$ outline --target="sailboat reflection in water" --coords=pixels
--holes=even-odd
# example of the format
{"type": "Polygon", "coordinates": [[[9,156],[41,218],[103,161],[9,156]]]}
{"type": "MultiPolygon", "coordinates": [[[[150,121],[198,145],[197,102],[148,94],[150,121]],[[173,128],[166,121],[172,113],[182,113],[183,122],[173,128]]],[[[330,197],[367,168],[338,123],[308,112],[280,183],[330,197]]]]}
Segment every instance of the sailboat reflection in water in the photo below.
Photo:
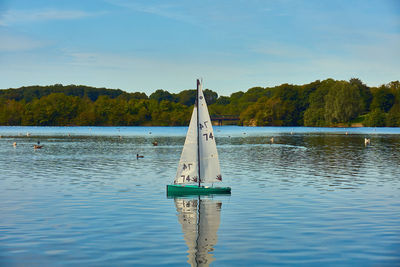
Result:
{"type": "Polygon", "coordinates": [[[212,253],[217,242],[217,233],[220,223],[220,215],[222,203],[221,201],[217,201],[209,198],[201,198],[200,197],[192,199],[184,198],[175,198],[174,201],[178,214],[177,214],[179,222],[181,223],[185,241],[188,247],[188,263],[192,266],[209,266],[214,260],[212,253]]]}

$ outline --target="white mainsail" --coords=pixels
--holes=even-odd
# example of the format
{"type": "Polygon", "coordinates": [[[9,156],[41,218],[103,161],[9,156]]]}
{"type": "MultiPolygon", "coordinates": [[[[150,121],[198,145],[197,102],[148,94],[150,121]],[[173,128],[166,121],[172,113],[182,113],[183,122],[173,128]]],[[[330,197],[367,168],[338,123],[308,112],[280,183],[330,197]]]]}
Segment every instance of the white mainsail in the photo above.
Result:
{"type": "Polygon", "coordinates": [[[199,137],[200,160],[200,182],[208,183],[212,183],[222,181],[222,177],[220,172],[220,168],[217,149],[211,121],[208,110],[205,98],[202,89],[202,84],[199,85],[198,100],[199,122],[198,124],[199,130],[200,139],[199,137]]]}
{"type": "Polygon", "coordinates": [[[175,203],[178,214],[177,214],[179,222],[181,223],[185,241],[188,247],[188,263],[192,266],[209,266],[212,261],[214,261],[213,254],[209,254],[214,251],[214,248],[217,243],[217,233],[220,223],[220,215],[222,202],[209,199],[198,199],[200,200],[194,199],[174,199],[175,203]]]}
{"type": "Polygon", "coordinates": [[[222,177],[220,173],[220,167],[214,134],[205,98],[202,90],[202,86],[198,80],[197,89],[197,103],[194,107],[185,142],[180,159],[176,176],[174,182],[175,184],[190,183],[198,183],[199,173],[200,175],[200,182],[207,183],[212,183],[222,181],[222,177]]]}

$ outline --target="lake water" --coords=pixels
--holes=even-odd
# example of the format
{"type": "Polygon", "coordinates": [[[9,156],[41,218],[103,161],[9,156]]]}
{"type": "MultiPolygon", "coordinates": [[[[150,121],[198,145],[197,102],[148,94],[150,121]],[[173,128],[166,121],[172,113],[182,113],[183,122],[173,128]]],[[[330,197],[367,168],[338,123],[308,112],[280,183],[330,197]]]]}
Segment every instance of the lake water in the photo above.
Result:
{"type": "Polygon", "coordinates": [[[259,127],[214,126],[224,185],[233,187],[231,196],[167,198],[165,185],[173,182],[187,127],[0,127],[0,266],[185,266],[195,262],[213,266],[265,266],[269,265],[338,266],[400,266],[400,128],[356,128],[352,129],[259,127]],[[39,140],[44,149],[34,151],[33,146],[39,140]],[[364,146],[364,136],[371,139],[371,145],[364,146]],[[137,153],[145,156],[136,160],[137,153]],[[157,139],[159,146],[151,145],[157,139]],[[275,143],[269,143],[272,136],[275,143]]]}

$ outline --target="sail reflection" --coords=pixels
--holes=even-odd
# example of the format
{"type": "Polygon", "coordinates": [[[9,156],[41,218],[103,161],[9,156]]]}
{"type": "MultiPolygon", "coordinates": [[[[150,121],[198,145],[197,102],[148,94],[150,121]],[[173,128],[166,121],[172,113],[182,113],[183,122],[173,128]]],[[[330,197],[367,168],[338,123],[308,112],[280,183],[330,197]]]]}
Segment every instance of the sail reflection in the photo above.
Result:
{"type": "Polygon", "coordinates": [[[188,247],[188,263],[192,266],[209,266],[214,260],[212,252],[214,251],[214,247],[217,243],[217,233],[220,223],[220,215],[222,203],[221,201],[205,198],[198,197],[193,199],[181,198],[175,198],[174,200],[177,211],[178,220],[181,224],[185,241],[188,247]]]}

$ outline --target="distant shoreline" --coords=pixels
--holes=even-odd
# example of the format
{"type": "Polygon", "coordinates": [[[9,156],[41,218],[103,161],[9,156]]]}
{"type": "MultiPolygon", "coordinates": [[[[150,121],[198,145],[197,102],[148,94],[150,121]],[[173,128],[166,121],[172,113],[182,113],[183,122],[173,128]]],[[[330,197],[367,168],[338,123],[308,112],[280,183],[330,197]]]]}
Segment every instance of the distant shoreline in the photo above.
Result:
{"type": "MultiPolygon", "coordinates": [[[[352,78],[348,81],[328,79],[322,81],[318,80],[308,84],[299,85],[285,84],[273,87],[252,87],[245,92],[241,91],[233,93],[229,96],[220,96],[212,90],[204,89],[204,95],[212,121],[221,125],[229,124],[253,126],[280,126],[295,127],[293,125],[317,127],[400,127],[400,81],[393,81],[379,87],[369,87],[356,78],[352,78]]],[[[49,86],[32,86],[13,89],[0,90],[0,125],[48,126],[65,125],[87,126],[91,125],[108,126],[188,126],[196,97],[196,90],[192,89],[184,90],[178,93],[171,93],[162,89],[157,90],[149,96],[141,92],[128,93],[118,89],[110,89],[73,85],[64,86],[60,84],[49,86]]]]}

